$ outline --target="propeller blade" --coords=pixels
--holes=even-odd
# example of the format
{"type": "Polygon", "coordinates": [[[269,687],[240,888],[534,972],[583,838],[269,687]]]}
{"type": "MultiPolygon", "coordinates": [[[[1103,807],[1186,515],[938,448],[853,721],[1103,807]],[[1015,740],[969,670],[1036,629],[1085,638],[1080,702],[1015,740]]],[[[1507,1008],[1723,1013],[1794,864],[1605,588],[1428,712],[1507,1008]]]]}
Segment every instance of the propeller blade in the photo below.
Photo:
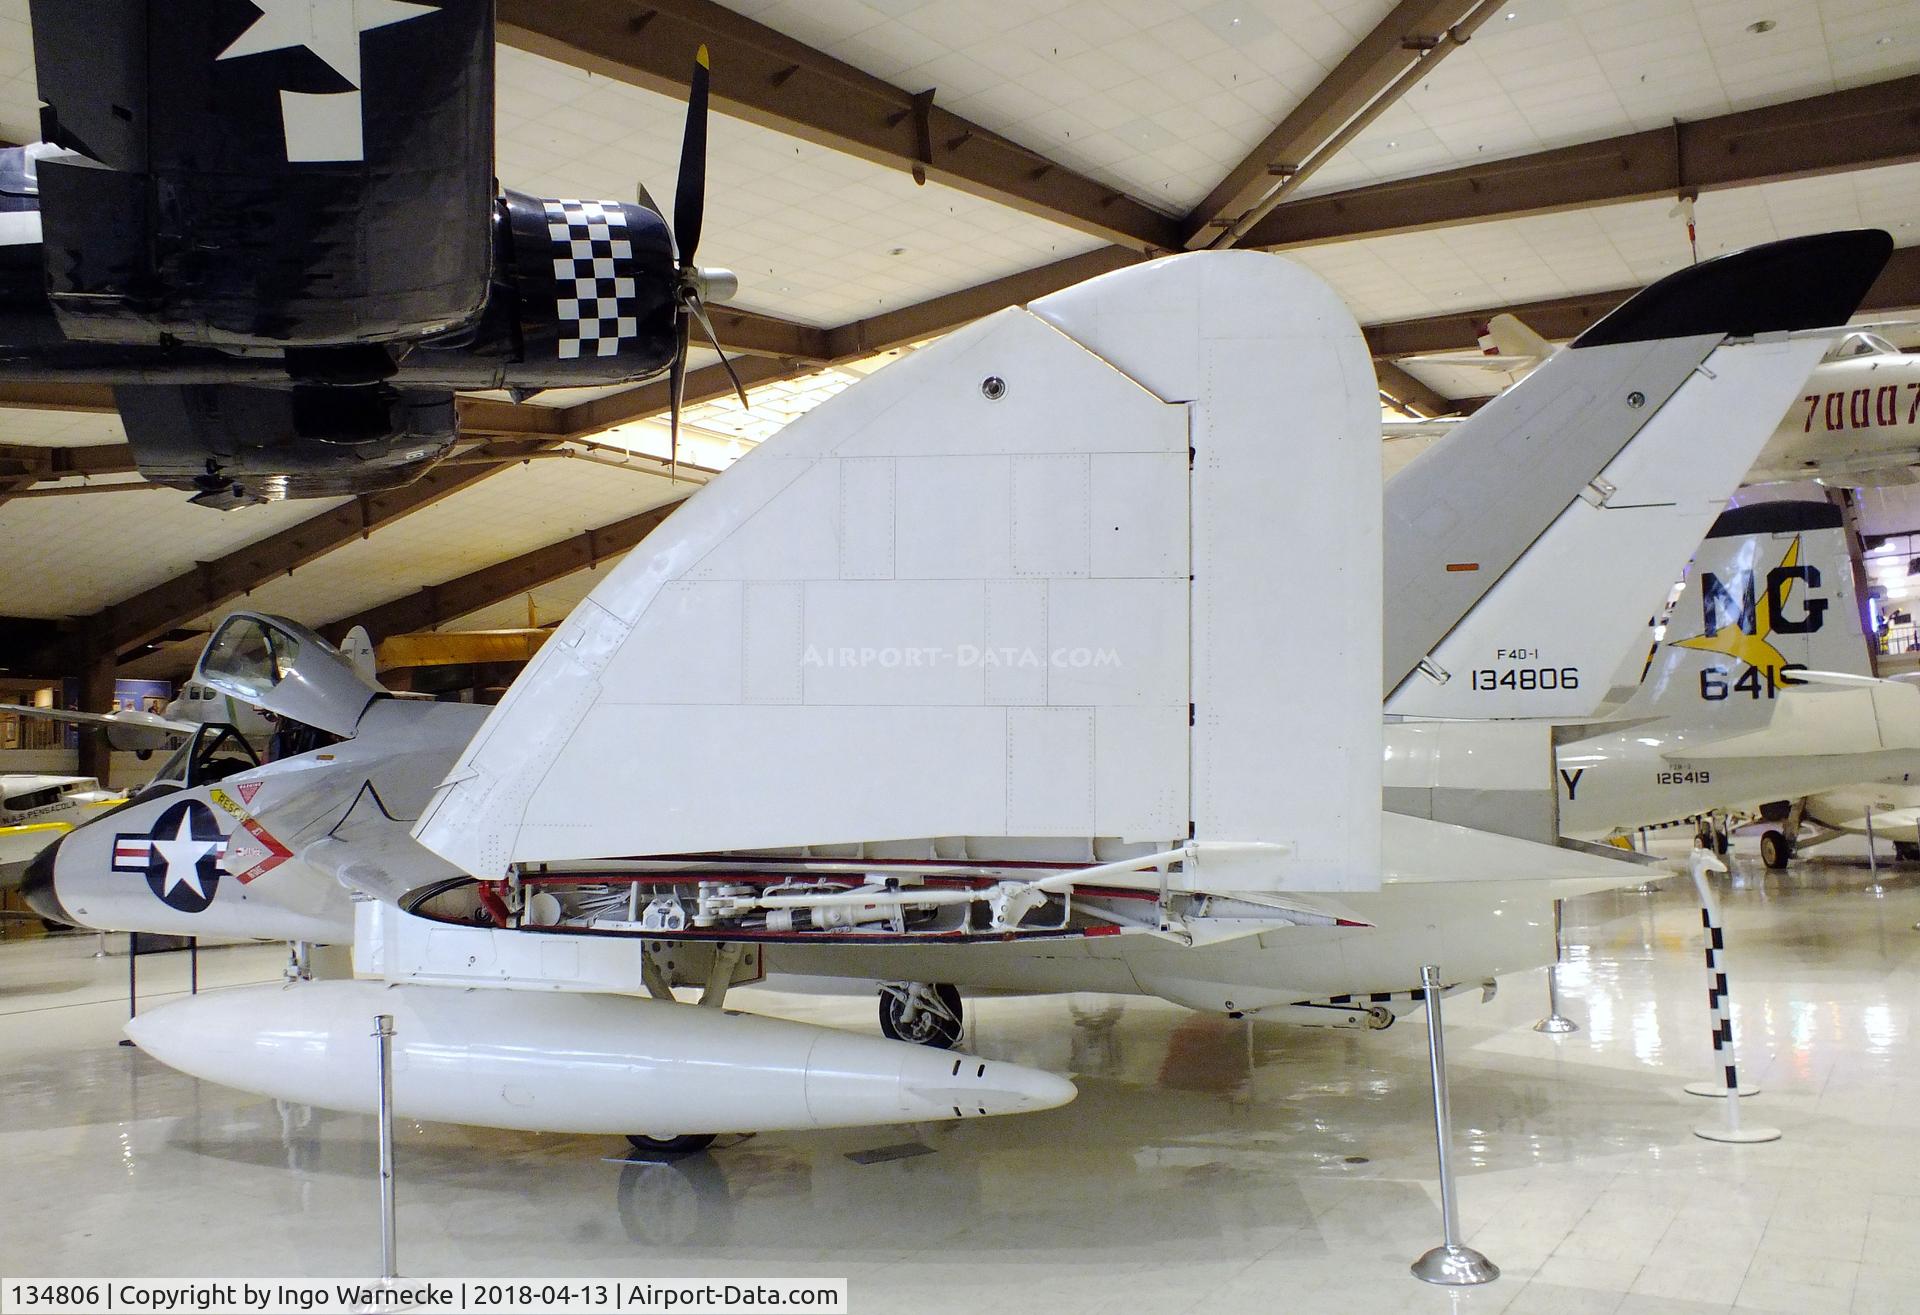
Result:
{"type": "Polygon", "coordinates": [[[709,92],[709,55],[705,44],[699,46],[688,98],[687,116],[676,189],[673,231],[680,262],[683,268],[693,267],[703,222],[707,143],[707,119],[709,92]]]}
{"type": "Polygon", "coordinates": [[[677,457],[678,437],[683,403],[689,342],[690,319],[684,307],[676,317],[677,344],[670,368],[670,481],[677,480],[677,457]]]}
{"type": "Polygon", "coordinates": [[[697,295],[688,299],[688,303],[722,364],[744,408],[751,408],[741,382],[718,340],[702,300],[697,295]]]}

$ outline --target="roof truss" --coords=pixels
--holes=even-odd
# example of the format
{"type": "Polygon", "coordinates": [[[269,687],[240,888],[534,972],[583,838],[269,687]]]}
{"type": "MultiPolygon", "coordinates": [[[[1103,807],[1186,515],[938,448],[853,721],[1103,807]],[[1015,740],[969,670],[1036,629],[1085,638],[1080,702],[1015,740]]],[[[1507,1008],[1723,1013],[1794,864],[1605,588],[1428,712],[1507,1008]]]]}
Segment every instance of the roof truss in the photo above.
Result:
{"type": "Polygon", "coordinates": [[[1177,249],[1180,235],[1177,221],[1095,179],[1085,176],[937,105],[935,89],[912,92],[884,81],[709,0],[651,0],[644,4],[599,0],[499,0],[497,33],[506,44],[677,98],[683,96],[698,45],[711,42],[721,50],[710,71],[714,107],[736,117],[910,173],[921,183],[931,179],[1135,249],[1177,249]]]}
{"type": "Polygon", "coordinates": [[[1662,197],[1669,197],[1920,160],[1920,79],[1919,75],[1761,108],[1458,169],[1292,201],[1275,209],[1244,235],[1241,245],[1277,249],[1662,197]]]}

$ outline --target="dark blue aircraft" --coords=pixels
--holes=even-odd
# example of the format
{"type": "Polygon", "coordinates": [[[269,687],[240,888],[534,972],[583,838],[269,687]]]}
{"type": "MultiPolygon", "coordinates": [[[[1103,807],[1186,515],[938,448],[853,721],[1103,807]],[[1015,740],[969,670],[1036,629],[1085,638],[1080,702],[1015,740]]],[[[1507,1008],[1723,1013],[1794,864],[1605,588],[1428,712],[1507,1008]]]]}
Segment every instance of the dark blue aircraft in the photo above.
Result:
{"type": "Polygon", "coordinates": [[[493,175],[494,25],[492,0],[31,0],[44,141],[0,152],[0,380],[111,384],[141,473],[211,506],[375,491],[411,481],[447,452],[458,435],[454,391],[603,385],[671,374],[676,432],[691,321],[736,290],[732,274],[694,265],[703,208],[707,67],[704,47],[693,74],[672,231],[643,190],[640,204],[536,197],[500,190],[493,175]]]}

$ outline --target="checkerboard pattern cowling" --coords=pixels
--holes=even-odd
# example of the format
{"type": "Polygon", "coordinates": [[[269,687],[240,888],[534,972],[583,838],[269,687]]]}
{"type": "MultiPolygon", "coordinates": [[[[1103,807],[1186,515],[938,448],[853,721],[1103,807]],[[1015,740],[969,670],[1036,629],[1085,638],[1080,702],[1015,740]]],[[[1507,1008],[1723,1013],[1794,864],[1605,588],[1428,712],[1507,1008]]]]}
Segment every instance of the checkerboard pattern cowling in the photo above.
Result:
{"type": "Polygon", "coordinates": [[[616,202],[588,202],[564,199],[543,202],[554,252],[559,358],[573,359],[588,355],[607,357],[618,355],[622,344],[638,335],[638,309],[631,243],[627,234],[625,208],[616,202]]]}

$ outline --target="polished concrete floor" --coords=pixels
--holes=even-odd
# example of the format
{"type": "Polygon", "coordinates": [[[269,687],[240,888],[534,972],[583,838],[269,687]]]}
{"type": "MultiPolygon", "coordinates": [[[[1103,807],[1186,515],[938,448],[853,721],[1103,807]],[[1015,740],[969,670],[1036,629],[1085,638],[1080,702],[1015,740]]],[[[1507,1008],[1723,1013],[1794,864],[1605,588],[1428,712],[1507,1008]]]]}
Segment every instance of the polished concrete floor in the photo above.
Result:
{"type": "MultiPolygon", "coordinates": [[[[1914,1050],[1913,1006],[1920,979],[1920,869],[1884,867],[1884,894],[1870,894],[1864,859],[1839,853],[1769,875],[1744,851],[1725,895],[1743,1069],[1764,1088],[1744,1116],[1785,1130],[1774,1144],[1728,1147],[1691,1135],[1720,1105],[1680,1093],[1710,1071],[1698,912],[1677,880],[1652,897],[1620,891],[1569,905],[1565,1005],[1583,1030],[1557,1039],[1530,1030],[1545,1005],[1541,973],[1507,979],[1492,1004],[1461,996],[1447,1008],[1465,1231],[1506,1273],[1489,1287],[1452,1293],[1415,1282],[1406,1265],[1439,1238],[1423,1031],[1418,1014],[1383,1033],[1312,1031],[1198,1016],[1158,1002],[1095,996],[972,1003],[972,1044],[978,1051],[1073,1073],[1080,1099],[1050,1114],[969,1123],[756,1136],[677,1163],[627,1162],[619,1139],[515,1134],[403,1123],[399,1148],[401,1270],[418,1275],[846,1275],[856,1312],[1641,1312],[1920,1312],[1920,1055],[1914,1050]]],[[[378,1269],[373,1120],[289,1107],[191,1080],[114,1043],[126,1011],[124,958],[92,959],[93,938],[0,945],[0,1275],[364,1275],[378,1269]]],[[[735,996],[743,1007],[871,1029],[871,1000],[752,992],[735,996]]],[[[280,952],[240,947],[201,954],[202,987],[277,977],[280,952]]],[[[142,957],[143,989],[156,995],[185,988],[185,955],[142,957]]]]}

